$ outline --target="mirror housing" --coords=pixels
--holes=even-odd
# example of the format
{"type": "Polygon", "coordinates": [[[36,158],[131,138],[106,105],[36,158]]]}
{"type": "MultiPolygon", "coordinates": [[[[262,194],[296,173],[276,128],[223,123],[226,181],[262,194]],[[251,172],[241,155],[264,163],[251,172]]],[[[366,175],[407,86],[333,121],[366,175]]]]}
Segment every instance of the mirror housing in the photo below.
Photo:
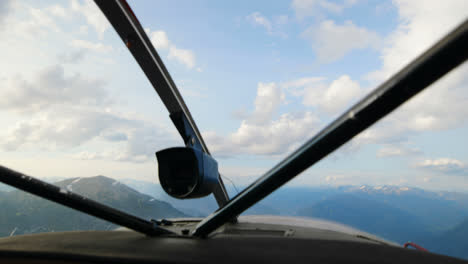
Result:
{"type": "Polygon", "coordinates": [[[175,147],[166,149],[156,152],[156,156],[158,161],[159,171],[159,180],[162,187],[166,193],[175,198],[181,199],[200,198],[211,194],[219,182],[218,164],[213,158],[200,150],[189,147],[175,147]]]}

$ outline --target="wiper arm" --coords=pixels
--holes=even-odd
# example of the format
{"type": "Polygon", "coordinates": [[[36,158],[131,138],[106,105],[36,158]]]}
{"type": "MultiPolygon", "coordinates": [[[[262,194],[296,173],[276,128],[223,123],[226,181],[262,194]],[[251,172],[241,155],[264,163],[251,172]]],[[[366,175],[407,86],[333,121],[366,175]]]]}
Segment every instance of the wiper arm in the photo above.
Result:
{"type": "Polygon", "coordinates": [[[156,222],[149,221],[123,212],[102,204],[67,190],[45,182],[4,167],[0,165],[0,182],[7,184],[27,192],[82,212],[113,223],[142,233],[150,236],[154,236],[166,234],[175,234],[175,233],[161,227],[157,226],[156,222]]]}
{"type": "MultiPolygon", "coordinates": [[[[164,64],[135,15],[125,0],[95,0],[95,2],[112,25],[136,60],[165,105],[170,114],[171,119],[178,130],[184,141],[187,146],[200,146],[202,151],[209,155],[211,155],[182,97],[164,64]]],[[[219,175],[218,185],[213,191],[216,201],[220,207],[227,203],[229,198],[223,182],[219,175]]]]}
{"type": "Polygon", "coordinates": [[[462,24],[424,53],[417,58],[395,75],[381,85],[294,152],[233,198],[223,207],[204,219],[197,227],[193,235],[198,236],[206,236],[235,216],[240,214],[259,201],[344,144],[376,122],[397,108],[402,104],[462,63],[468,58],[468,20],[465,20],[462,24]]]}

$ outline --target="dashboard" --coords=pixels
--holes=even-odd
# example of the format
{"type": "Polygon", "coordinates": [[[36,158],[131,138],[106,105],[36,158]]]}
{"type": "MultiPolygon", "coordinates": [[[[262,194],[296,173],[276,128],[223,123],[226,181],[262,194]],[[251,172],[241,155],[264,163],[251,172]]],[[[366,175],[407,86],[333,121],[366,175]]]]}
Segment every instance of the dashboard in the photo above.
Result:
{"type": "Polygon", "coordinates": [[[363,236],[328,230],[309,228],[303,228],[295,226],[244,223],[228,225],[223,229],[206,238],[197,238],[190,236],[169,236],[149,237],[130,230],[56,232],[0,238],[0,263],[6,263],[291,263],[427,263],[468,263],[462,260],[446,256],[409,249],[386,243],[363,236]]]}

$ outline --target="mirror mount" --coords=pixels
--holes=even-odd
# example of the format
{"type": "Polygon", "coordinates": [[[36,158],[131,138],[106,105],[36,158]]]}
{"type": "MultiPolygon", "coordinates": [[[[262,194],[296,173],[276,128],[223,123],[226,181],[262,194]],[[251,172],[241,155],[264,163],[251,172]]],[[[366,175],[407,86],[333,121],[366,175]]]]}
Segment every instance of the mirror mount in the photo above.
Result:
{"type": "Polygon", "coordinates": [[[170,117],[172,121],[176,127],[179,133],[182,137],[186,146],[186,147],[190,147],[195,148],[202,151],[205,151],[201,143],[197,138],[196,134],[186,117],[183,112],[176,112],[170,114],[170,117]]]}

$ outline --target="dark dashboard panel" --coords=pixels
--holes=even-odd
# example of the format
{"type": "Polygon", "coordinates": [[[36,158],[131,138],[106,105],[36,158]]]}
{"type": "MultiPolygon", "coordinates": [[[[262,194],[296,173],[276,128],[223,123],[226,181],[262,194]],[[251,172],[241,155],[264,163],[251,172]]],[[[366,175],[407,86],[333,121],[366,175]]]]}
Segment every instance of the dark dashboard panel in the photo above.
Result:
{"type": "Polygon", "coordinates": [[[276,263],[347,263],[351,262],[368,263],[468,263],[459,259],[428,253],[375,243],[283,237],[263,235],[218,235],[207,239],[171,237],[147,237],[131,231],[87,231],[81,232],[46,233],[46,234],[20,236],[0,239],[0,263],[134,263],[276,263]]]}

